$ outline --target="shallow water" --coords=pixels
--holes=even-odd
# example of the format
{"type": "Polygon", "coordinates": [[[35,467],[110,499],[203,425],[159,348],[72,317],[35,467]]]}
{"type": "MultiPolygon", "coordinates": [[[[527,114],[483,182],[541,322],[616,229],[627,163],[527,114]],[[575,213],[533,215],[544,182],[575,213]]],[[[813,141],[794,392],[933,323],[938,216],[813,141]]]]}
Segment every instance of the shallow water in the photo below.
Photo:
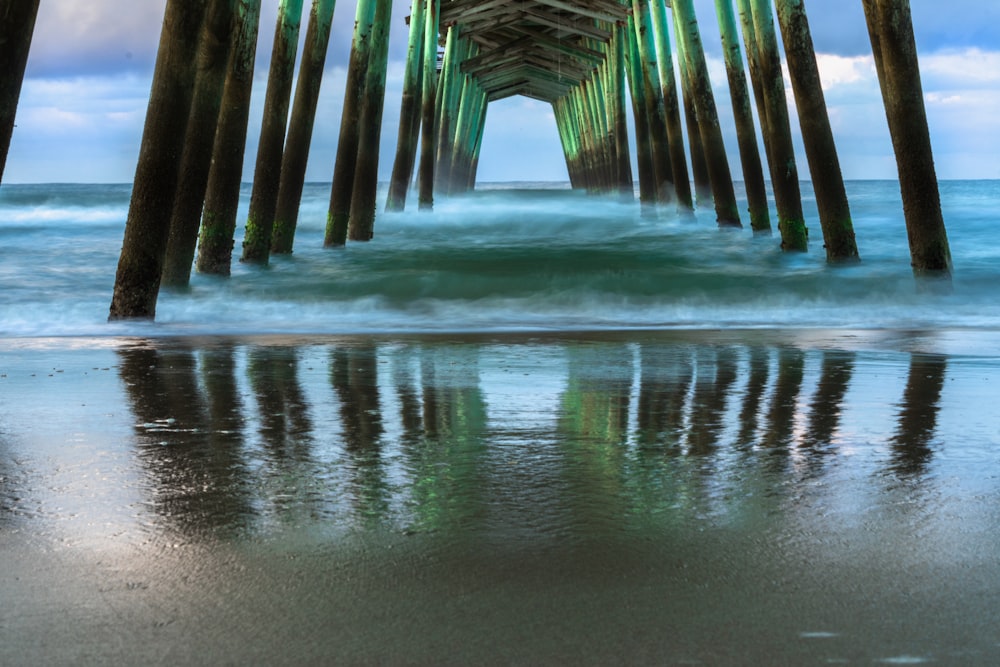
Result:
{"type": "Polygon", "coordinates": [[[129,193],[127,186],[4,186],[0,191],[0,637],[0,664],[815,664],[991,664],[1000,661],[1000,419],[995,408],[1000,372],[999,256],[991,225],[1000,195],[996,181],[942,184],[956,268],[953,295],[927,294],[914,289],[894,184],[849,184],[863,264],[830,269],[816,246],[806,255],[783,256],[775,239],[717,230],[710,215],[642,217],[634,205],[523,185],[440,202],[433,214],[380,215],[374,241],[331,252],[320,247],[328,186],[308,187],[296,253],[262,269],[235,264],[231,280],[195,276],[191,289],[161,294],[157,324],[105,323],[129,193]]]}

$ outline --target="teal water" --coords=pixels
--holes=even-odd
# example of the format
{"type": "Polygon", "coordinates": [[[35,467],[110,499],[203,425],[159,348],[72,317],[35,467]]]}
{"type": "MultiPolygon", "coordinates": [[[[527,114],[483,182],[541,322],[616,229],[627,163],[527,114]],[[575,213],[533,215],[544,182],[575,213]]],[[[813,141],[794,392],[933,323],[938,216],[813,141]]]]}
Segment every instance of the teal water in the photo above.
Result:
{"type": "Polygon", "coordinates": [[[106,325],[106,319],[128,204],[128,186],[3,186],[0,196],[0,332],[4,336],[223,333],[353,333],[362,332],[744,327],[824,327],[911,328],[950,326],[995,328],[1000,322],[993,301],[1000,257],[992,238],[1000,197],[1000,181],[943,182],[942,195],[955,265],[955,294],[949,297],[922,296],[914,291],[898,188],[893,182],[855,182],[848,185],[863,264],[839,269],[827,266],[813,200],[805,200],[814,244],[805,255],[783,255],[776,237],[754,238],[749,231],[719,232],[708,209],[689,219],[668,211],[654,219],[640,217],[637,205],[525,184],[484,189],[468,197],[439,201],[435,213],[380,214],[374,242],[331,251],[322,249],[329,186],[315,183],[306,189],[295,253],[261,269],[234,263],[231,281],[196,275],[190,290],[161,294],[155,329],[106,325]]]}
{"type": "Polygon", "coordinates": [[[295,254],[263,269],[235,264],[231,280],[196,276],[189,290],[162,293],[156,324],[105,323],[130,190],[125,186],[17,186],[0,188],[0,631],[0,664],[568,664],[917,664],[980,665],[1000,662],[1000,444],[997,250],[992,229],[1000,193],[996,181],[941,185],[955,263],[955,291],[949,295],[920,293],[910,272],[898,196],[892,183],[849,184],[863,264],[831,269],[816,246],[807,255],[782,255],[775,239],[716,229],[712,215],[641,217],[636,206],[523,183],[439,203],[434,214],[380,215],[373,243],[321,249],[328,186],[309,186],[295,254]]]}

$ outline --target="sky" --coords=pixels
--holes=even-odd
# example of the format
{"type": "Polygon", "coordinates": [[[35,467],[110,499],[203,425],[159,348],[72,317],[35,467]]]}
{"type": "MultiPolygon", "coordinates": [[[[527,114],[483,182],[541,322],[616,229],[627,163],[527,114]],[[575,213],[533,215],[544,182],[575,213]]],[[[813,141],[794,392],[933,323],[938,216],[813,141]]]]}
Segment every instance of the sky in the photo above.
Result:
{"type": "MultiPolygon", "coordinates": [[[[3,181],[10,183],[81,182],[130,182],[134,175],[160,30],[166,0],[42,0],[3,181]]],[[[1000,178],[1000,3],[990,0],[950,0],[944,7],[937,0],[910,0],[936,166],[940,179],[1000,178]]],[[[851,179],[895,178],[895,164],[860,0],[805,0],[844,178],[851,179]]],[[[479,170],[479,181],[565,181],[568,176],[550,105],[518,96],[490,104],[479,170]]],[[[330,182],[333,171],[348,56],[356,2],[341,0],[337,5],[307,176],[310,181],[330,182]]],[[[395,150],[410,0],[394,0],[386,102],[383,124],[380,176],[388,179],[395,150]]],[[[741,178],[736,140],[713,0],[694,0],[734,178],[741,178]]],[[[244,180],[251,180],[278,1],[264,0],[244,180]]],[[[800,174],[808,171],[793,108],[793,131],[799,150],[800,174]]]]}

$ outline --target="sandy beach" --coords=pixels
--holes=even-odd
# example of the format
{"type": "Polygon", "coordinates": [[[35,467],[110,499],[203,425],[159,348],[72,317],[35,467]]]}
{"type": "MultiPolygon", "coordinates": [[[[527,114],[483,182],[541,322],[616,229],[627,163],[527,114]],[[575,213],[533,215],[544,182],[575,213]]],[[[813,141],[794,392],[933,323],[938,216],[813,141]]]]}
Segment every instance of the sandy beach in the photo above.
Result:
{"type": "Polygon", "coordinates": [[[987,331],[910,331],[757,330],[447,335],[8,339],[0,343],[0,598],[0,664],[806,664],[819,662],[987,664],[1000,658],[997,611],[1000,573],[994,538],[1000,525],[995,387],[1000,380],[1000,336],[987,331]]]}

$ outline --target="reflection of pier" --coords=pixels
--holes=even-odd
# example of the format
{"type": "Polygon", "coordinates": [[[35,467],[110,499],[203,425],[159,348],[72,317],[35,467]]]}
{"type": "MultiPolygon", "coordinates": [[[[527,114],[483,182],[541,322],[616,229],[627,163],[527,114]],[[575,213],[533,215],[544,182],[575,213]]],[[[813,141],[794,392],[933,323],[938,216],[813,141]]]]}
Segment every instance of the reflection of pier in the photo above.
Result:
{"type": "MultiPolygon", "coordinates": [[[[517,367],[499,346],[427,342],[293,347],[258,345],[188,349],[178,344],[121,349],[121,375],[136,416],[136,452],[147,475],[146,485],[157,514],[180,530],[197,532],[250,527],[257,521],[306,516],[338,525],[383,524],[417,530],[501,523],[544,506],[553,521],[571,521],[611,529],[629,517],[680,504],[695,507],[732,492],[723,503],[738,506],[754,485],[777,488],[804,474],[820,480],[843,447],[855,448],[873,438],[873,424],[852,422],[851,394],[856,362],[854,353],[734,345],[702,346],[652,342],[627,345],[600,342],[547,347],[544,354],[561,353],[565,363],[517,367]]],[[[883,418],[884,471],[919,475],[933,460],[937,413],[946,374],[945,358],[914,355],[906,384],[892,389],[900,395],[897,409],[883,418]]]]}

